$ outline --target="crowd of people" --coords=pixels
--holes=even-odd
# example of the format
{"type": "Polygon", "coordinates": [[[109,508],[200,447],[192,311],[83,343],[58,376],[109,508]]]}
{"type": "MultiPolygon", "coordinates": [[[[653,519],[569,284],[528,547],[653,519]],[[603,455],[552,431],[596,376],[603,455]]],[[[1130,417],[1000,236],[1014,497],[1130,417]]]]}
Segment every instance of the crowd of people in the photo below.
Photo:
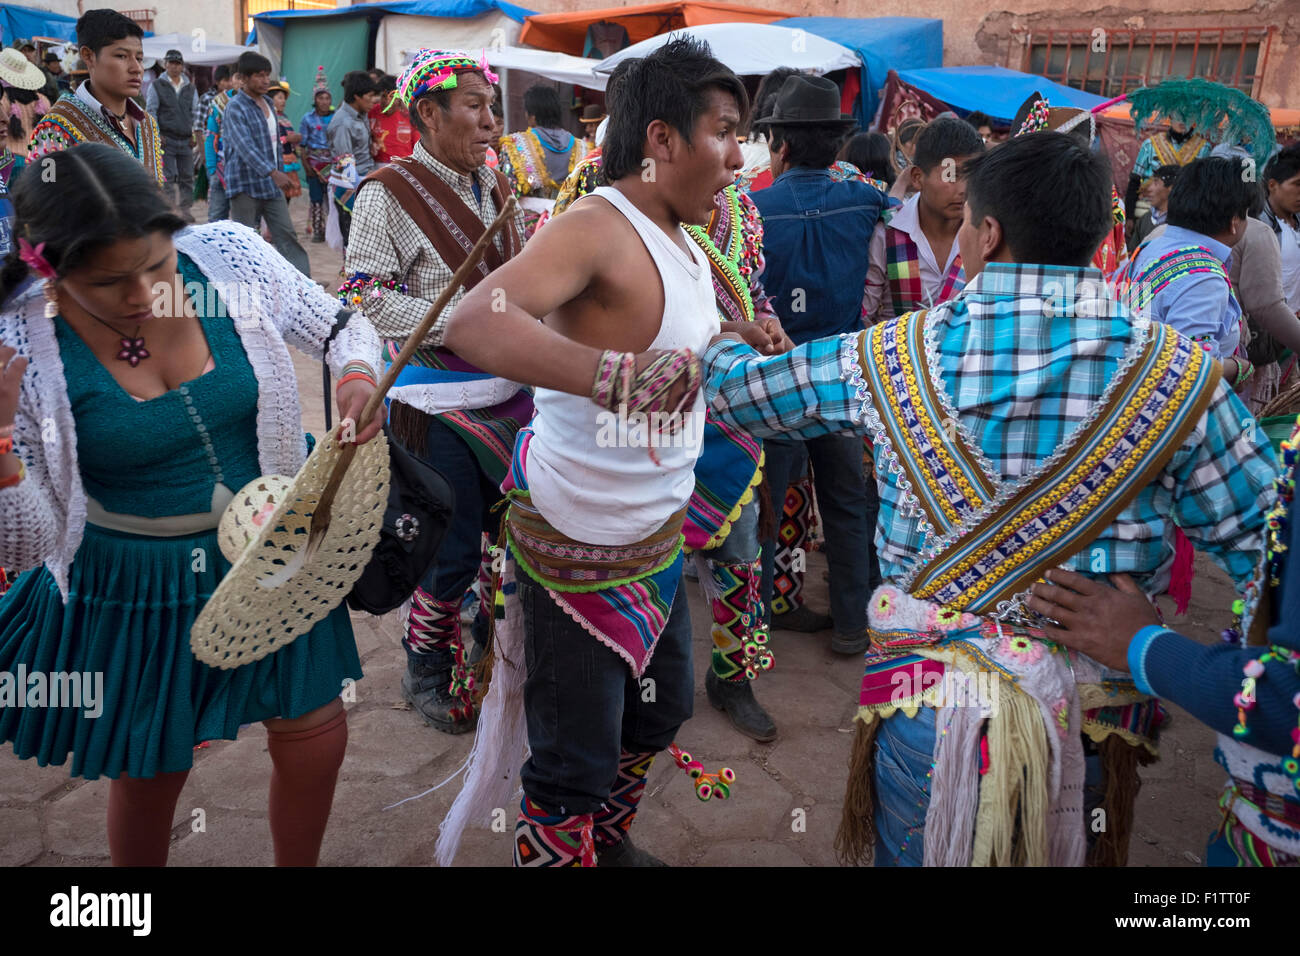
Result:
{"type": "MultiPolygon", "coordinates": [[[[0,669],[103,671],[111,691],[103,716],[0,705],[0,735],[20,756],[111,779],[107,830],[114,864],[165,864],[172,817],[196,744],[265,721],[272,763],[269,814],[277,864],[316,862],[348,737],[339,686],[362,676],[347,610],[339,607],[290,645],[244,668],[212,670],[190,652],[190,626],[229,568],[217,528],[236,491],[262,474],[294,475],[309,454],[287,344],[329,362],[339,408],[365,444],[381,429],[448,479],[457,502],[440,551],[406,605],[404,696],[436,732],[480,734],[438,848],[448,863],[463,829],[521,793],[513,845],[516,865],[658,865],[630,836],[650,768],[691,716],[695,692],[685,579],[696,578],[711,609],[706,697],[747,738],[771,742],[780,731],[753,686],[782,678],[773,631],[829,632],[829,651],[866,660],[837,848],[843,860],[888,865],[1124,865],[1141,766],[1157,758],[1164,698],[1216,729],[1227,780],[1210,864],[1300,864],[1300,637],[1287,610],[1300,596],[1289,512],[1298,435],[1275,451],[1251,414],[1290,387],[1300,346],[1300,145],[1272,151],[1259,176],[1176,117],[1146,141],[1121,195],[1088,113],[1030,97],[1004,137],[982,113],[859,132],[832,80],[781,68],[754,94],[699,41],[679,38],[614,70],[603,101],[565,129],[564,104],[549,84],[525,92],[526,128],[505,132],[498,79],[485,56],[421,49],[398,78],[359,70],[343,76],[338,108],[322,68],[297,127],[283,113],[291,90],[261,53],[246,52],[200,97],[174,50],[142,99],[141,30],[114,10],[89,10],[76,24],[87,79],[41,110],[27,137],[12,123],[0,170],[12,193],[0,287],[0,564],[17,576],[0,599],[0,669]],[[1224,568],[1238,594],[1222,646],[1204,647],[1164,623],[1153,596],[1184,594],[1197,548],[1224,568]],[[518,208],[399,373],[386,416],[357,421],[379,379],[513,196],[518,208]],[[344,255],[336,296],[316,284],[288,207],[307,181],[309,238],[344,255]],[[683,441],[607,440],[606,416],[652,413],[683,441]],[[802,579],[817,524],[829,574],[829,614],[804,604],[802,579]],[[193,226],[194,171],[206,176],[209,222],[193,226]],[[54,176],[17,175],[25,155],[51,162],[54,176]],[[156,285],[188,290],[159,305],[156,285]]],[[[3,51],[4,92],[37,90],[39,66],[3,51]]]]}

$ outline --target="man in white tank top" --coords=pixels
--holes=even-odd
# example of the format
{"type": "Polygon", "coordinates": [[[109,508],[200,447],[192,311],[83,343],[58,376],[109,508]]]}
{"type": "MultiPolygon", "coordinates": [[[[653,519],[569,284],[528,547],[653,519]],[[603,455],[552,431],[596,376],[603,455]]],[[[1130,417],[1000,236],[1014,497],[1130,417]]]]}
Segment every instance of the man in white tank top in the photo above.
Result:
{"type": "MultiPolygon", "coordinates": [[[[467,360],[496,375],[536,386],[536,416],[516,446],[515,464],[504,488],[511,493],[505,622],[498,632],[498,662],[481,725],[510,727],[509,715],[489,721],[512,675],[522,682],[530,755],[522,770],[523,800],[516,830],[517,865],[594,865],[655,865],[659,861],[632,846],[627,836],[651,763],[691,714],[694,694],[688,608],[679,589],[682,521],[691,492],[705,413],[698,392],[698,358],[719,326],[708,262],[680,223],[708,223],[715,193],[731,183],[742,162],[736,133],[749,107],[740,81],[695,40],[670,42],[645,59],[624,61],[611,79],[609,95],[617,100],[604,148],[604,171],[609,182],[537,233],[525,249],[467,295],[447,323],[445,343],[467,360]],[[528,673],[512,665],[512,641],[517,639],[528,673]],[[522,634],[513,634],[514,600],[522,611],[522,634]]],[[[475,760],[490,765],[501,742],[480,739],[475,760]]],[[[462,800],[476,784],[472,766],[462,800]]]]}

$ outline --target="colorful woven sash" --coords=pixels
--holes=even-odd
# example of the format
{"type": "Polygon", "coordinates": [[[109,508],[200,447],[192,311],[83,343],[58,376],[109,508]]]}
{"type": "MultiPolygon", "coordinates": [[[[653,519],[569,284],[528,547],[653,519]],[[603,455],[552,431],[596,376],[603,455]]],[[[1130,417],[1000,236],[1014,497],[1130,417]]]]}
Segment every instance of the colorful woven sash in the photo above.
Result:
{"type": "Polygon", "coordinates": [[[574,621],[622,657],[637,677],[644,672],[669,616],[682,573],[682,526],[686,508],[670,516],[659,529],[640,542],[618,545],[600,545],[578,542],[554,528],[533,505],[525,477],[527,453],[533,430],[527,427],[520,430],[509,474],[502,488],[511,502],[505,524],[508,545],[520,568],[547,592],[574,621]]]}
{"type": "Polygon", "coordinates": [[[939,294],[934,302],[927,302],[921,279],[918,247],[907,233],[891,226],[886,226],[886,275],[893,304],[894,314],[898,315],[947,301],[961,291],[966,284],[960,255],[955,256],[946,274],[939,294]]]}
{"type": "Polygon", "coordinates": [[[887,460],[900,470],[905,501],[919,510],[928,541],[900,584],[910,594],[956,610],[980,613],[1010,611],[1011,600],[1049,568],[1059,565],[1092,541],[1168,462],[1207,407],[1222,370],[1188,339],[1157,323],[1142,325],[1120,368],[1090,416],[1038,470],[1015,484],[996,488],[980,458],[948,423],[957,417],[931,377],[925,342],[926,313],[914,313],[873,327],[858,336],[858,357],[865,381],[881,413],[877,439],[887,460]]]}
{"type": "MultiPolygon", "coordinates": [[[[687,548],[693,550],[715,548],[723,542],[744,505],[750,502],[762,476],[762,443],[745,433],[737,431],[717,421],[709,410],[706,414],[701,455],[695,467],[696,486],[690,500],[683,528],[687,548]]],[[[743,233],[744,220],[736,187],[728,186],[722,193],[722,202],[716,202],[708,227],[687,226],[686,231],[705,253],[709,261],[719,315],[721,321],[754,321],[754,307],[747,281],[739,269],[747,237],[743,233]]]]}
{"type": "Polygon", "coordinates": [[[1209,250],[1200,246],[1187,246],[1173,250],[1137,271],[1133,265],[1141,256],[1142,246],[1135,250],[1129,263],[1116,278],[1117,289],[1132,311],[1143,312],[1154,298],[1169,285],[1192,275],[1209,273],[1218,277],[1228,284],[1231,296],[1231,282],[1220,260],[1209,250]]]}

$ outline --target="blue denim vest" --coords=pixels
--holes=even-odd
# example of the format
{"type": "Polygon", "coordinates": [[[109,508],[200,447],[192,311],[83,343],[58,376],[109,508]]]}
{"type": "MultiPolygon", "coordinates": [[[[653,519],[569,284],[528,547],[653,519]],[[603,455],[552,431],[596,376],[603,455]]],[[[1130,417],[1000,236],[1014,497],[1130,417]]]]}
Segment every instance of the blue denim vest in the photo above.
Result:
{"type": "Polygon", "coordinates": [[[888,200],[876,188],[857,181],[834,181],[829,170],[798,168],[783,173],[769,188],[750,194],[763,218],[766,267],[761,280],[788,335],[797,345],[827,335],[851,332],[861,329],[861,305],[868,264],[868,247],[874,229],[888,200]]]}

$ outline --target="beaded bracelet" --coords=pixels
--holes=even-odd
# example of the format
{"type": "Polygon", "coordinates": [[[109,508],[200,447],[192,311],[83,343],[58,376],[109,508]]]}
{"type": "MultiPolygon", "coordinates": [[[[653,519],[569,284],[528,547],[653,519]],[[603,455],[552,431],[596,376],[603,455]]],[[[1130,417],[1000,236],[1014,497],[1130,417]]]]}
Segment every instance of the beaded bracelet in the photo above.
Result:
{"type": "Polygon", "coordinates": [[[8,435],[0,436],[0,455],[4,455],[12,452],[14,445],[12,437],[8,435]]]}
{"type": "Polygon", "coordinates": [[[393,279],[381,280],[364,273],[356,273],[338,287],[336,295],[346,303],[359,307],[366,296],[366,289],[370,290],[369,297],[375,299],[381,298],[385,291],[395,291],[405,294],[408,286],[393,279]]]}
{"type": "Polygon", "coordinates": [[[369,383],[372,387],[377,385],[374,377],[364,372],[356,371],[343,376],[337,382],[336,389],[351,381],[364,381],[369,383]]]}
{"type": "Polygon", "coordinates": [[[340,374],[340,378],[356,372],[362,372],[377,381],[377,377],[375,371],[372,366],[363,361],[357,360],[352,360],[345,364],[340,374]]]}
{"type": "Polygon", "coordinates": [[[2,479],[0,479],[0,489],[11,487],[17,485],[25,478],[26,474],[25,463],[20,461],[19,471],[15,474],[2,479]]]}

